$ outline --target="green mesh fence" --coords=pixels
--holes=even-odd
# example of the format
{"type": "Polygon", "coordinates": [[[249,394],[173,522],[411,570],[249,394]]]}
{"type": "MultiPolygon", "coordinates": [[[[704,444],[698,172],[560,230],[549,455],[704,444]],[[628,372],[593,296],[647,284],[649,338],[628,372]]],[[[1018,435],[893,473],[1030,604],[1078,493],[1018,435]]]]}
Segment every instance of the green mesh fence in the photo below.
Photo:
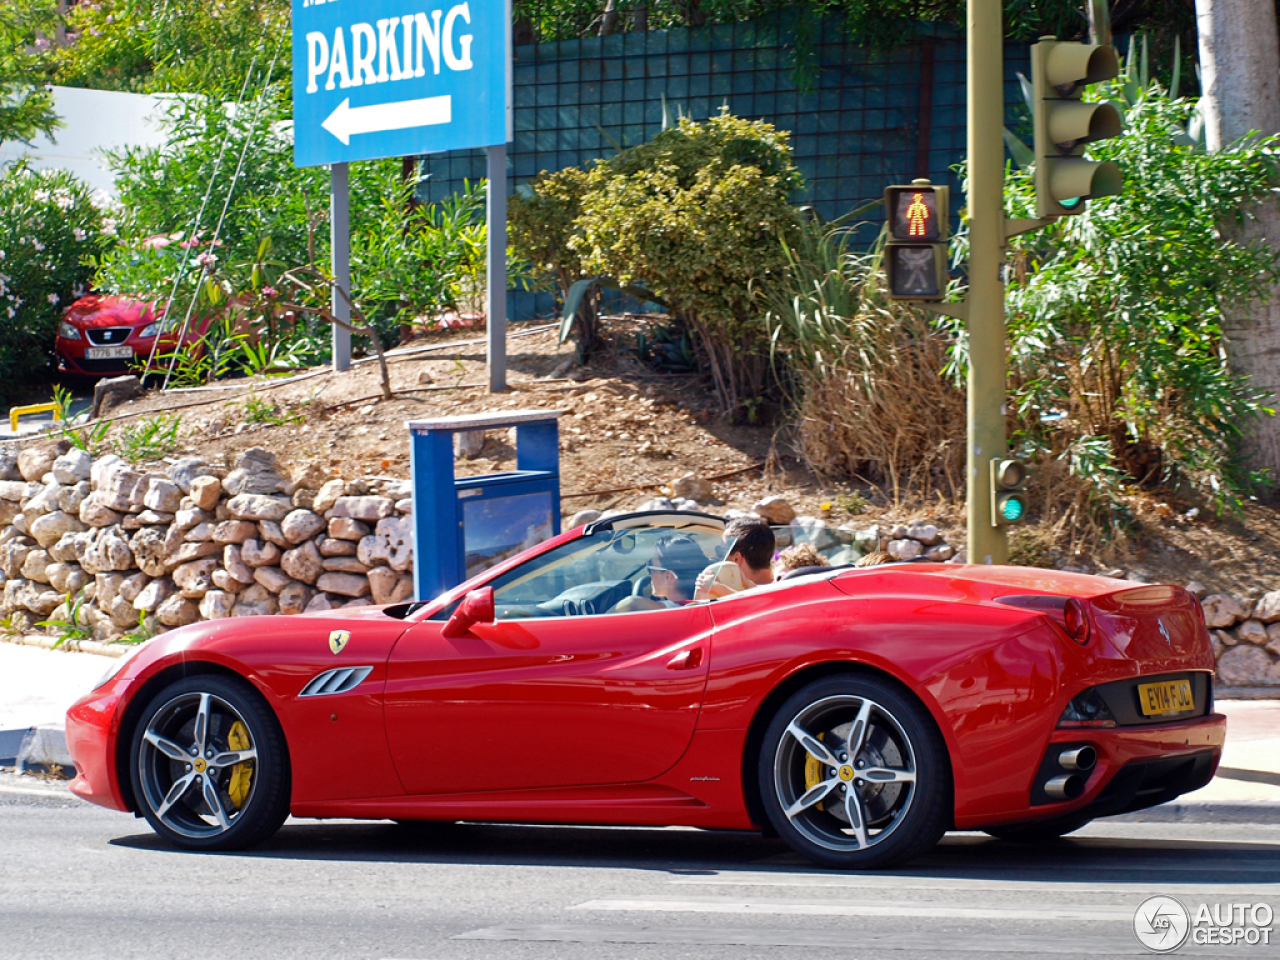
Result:
{"type": "MultiPolygon", "coordinates": [[[[809,18],[786,11],[759,20],[691,29],[628,34],[516,48],[514,74],[514,141],[508,148],[508,182],[512,189],[544,171],[584,165],[651,138],[680,115],[703,121],[726,106],[734,115],[764,120],[790,132],[796,162],[807,182],[797,199],[830,220],[880,195],[884,186],[922,176],[960,188],[951,168],[962,160],[965,147],[965,42],[950,32],[917,29],[910,40],[890,51],[869,50],[849,41],[841,17],[809,18]]],[[[472,150],[423,156],[421,199],[437,202],[486,175],[484,151],[472,150]]],[[[1010,44],[1006,51],[1006,114],[1023,103],[1016,74],[1028,72],[1026,44],[1010,44]]],[[[517,320],[554,312],[552,297],[514,291],[510,315],[517,320]]]]}

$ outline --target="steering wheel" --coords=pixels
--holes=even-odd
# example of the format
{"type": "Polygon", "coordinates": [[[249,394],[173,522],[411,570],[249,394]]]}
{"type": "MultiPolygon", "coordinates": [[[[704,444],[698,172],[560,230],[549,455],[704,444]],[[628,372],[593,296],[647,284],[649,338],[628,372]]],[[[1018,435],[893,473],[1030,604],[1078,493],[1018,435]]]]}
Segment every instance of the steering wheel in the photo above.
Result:
{"type": "Polygon", "coordinates": [[[646,597],[651,596],[651,577],[646,574],[638,579],[633,586],[631,592],[631,596],[646,597]]]}

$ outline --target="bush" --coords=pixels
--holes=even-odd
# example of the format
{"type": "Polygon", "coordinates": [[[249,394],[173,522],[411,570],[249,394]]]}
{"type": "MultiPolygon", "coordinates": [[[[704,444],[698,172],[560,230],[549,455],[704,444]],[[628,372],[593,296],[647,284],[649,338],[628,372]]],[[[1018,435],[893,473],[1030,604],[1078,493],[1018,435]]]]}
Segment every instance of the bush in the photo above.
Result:
{"type": "Polygon", "coordinates": [[[582,198],[587,189],[588,174],[574,166],[553,173],[543,172],[510,197],[508,215],[508,241],[512,249],[529,264],[534,275],[552,281],[563,300],[572,284],[587,275],[580,254],[569,241],[581,232],[578,223],[582,208],[582,198]]]}
{"type": "Polygon", "coordinates": [[[48,368],[52,364],[54,337],[64,309],[86,291],[92,271],[81,261],[100,250],[106,242],[102,214],[93,204],[88,186],[65,171],[35,171],[17,164],[0,177],[0,252],[0,381],[6,385],[5,400],[11,399],[13,386],[48,368]]]}
{"type": "MultiPolygon", "coordinates": [[[[185,381],[220,376],[232,366],[253,370],[325,361],[328,347],[327,331],[280,305],[288,298],[310,309],[330,302],[328,285],[319,281],[308,292],[285,280],[285,273],[314,261],[323,272],[330,268],[329,175],[323,168],[296,168],[286,122],[291,108],[275,86],[248,99],[234,112],[203,96],[176,99],[166,120],[167,143],[163,148],[128,149],[112,157],[124,212],[120,223],[121,244],[97,262],[96,284],[103,290],[174,305],[169,315],[176,324],[187,317],[212,319],[219,343],[207,342],[206,359],[225,356],[227,363],[199,363],[180,378],[185,381]],[[238,179],[234,175],[242,152],[245,159],[238,179]]],[[[399,323],[419,315],[471,303],[483,286],[485,235],[480,188],[441,206],[411,204],[415,182],[403,178],[398,160],[353,164],[350,181],[352,296],[361,314],[387,337],[398,334],[399,323]]]]}
{"type": "Polygon", "coordinates": [[[574,281],[585,275],[602,275],[623,286],[637,283],[669,305],[689,330],[713,377],[718,398],[726,412],[738,413],[748,400],[757,401],[765,388],[767,332],[754,288],[787,265],[778,240],[791,236],[797,227],[796,214],[787,197],[802,184],[784,133],[763,122],[744,120],[724,113],[701,124],[684,119],[647,143],[625,150],[585,172],[573,168],[539,177],[513,205],[512,247],[565,294],[574,281]]]}
{"type": "MultiPolygon", "coordinates": [[[[1127,512],[1120,494],[1133,485],[1194,487],[1221,504],[1231,502],[1250,483],[1233,458],[1233,442],[1249,419],[1264,412],[1264,399],[1228,371],[1222,349],[1221,320],[1223,305],[1259,298],[1280,273],[1274,250],[1224,239],[1218,225],[1239,217],[1243,203],[1267,196],[1280,172],[1275,138],[1240,143],[1222,151],[1206,152],[1185,134],[1196,108],[1192,101],[1171,99],[1157,86],[1140,91],[1129,77],[1098,91],[1098,96],[1127,105],[1125,136],[1092,144],[1092,157],[1117,163],[1126,177],[1122,196],[1092,201],[1083,215],[1063,218],[1047,229],[1012,240],[1007,302],[1012,392],[1017,404],[1021,453],[1065,462],[1090,488],[1093,509],[1121,521],[1127,512]]],[[[1013,217],[1029,217],[1034,207],[1033,172],[1018,169],[1006,181],[1006,206],[1013,217]]]]}
{"type": "Polygon", "coordinates": [[[787,266],[779,242],[796,230],[796,213],[787,196],[802,183],[791,157],[787,134],[764,122],[745,120],[723,113],[701,124],[684,119],[645,144],[626,150],[589,172],[579,220],[581,235],[568,241],[580,252],[585,269],[628,284],[641,279],[647,288],[667,301],[690,329],[709,366],[722,408],[729,413],[739,413],[745,400],[759,398],[765,388],[767,331],[753,288],[787,266]]]}
{"type": "MultiPolygon", "coordinates": [[[[582,200],[588,184],[588,173],[574,166],[550,173],[545,170],[529,183],[521,186],[510,198],[508,212],[508,241],[510,251],[526,263],[534,281],[554,286],[562,305],[568,299],[573,285],[588,276],[579,251],[569,242],[582,232],[578,222],[582,212],[582,200]]],[[[600,336],[595,296],[583,296],[573,316],[580,353],[584,359],[598,343],[600,336]]]]}

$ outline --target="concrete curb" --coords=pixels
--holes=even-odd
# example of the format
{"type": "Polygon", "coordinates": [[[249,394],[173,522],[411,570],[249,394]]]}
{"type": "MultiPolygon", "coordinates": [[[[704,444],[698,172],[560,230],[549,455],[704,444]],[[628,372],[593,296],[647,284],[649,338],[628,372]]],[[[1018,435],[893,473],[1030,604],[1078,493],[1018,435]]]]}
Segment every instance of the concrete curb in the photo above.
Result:
{"type": "Polygon", "coordinates": [[[57,638],[41,635],[0,636],[4,642],[55,650],[53,649],[93,654],[115,658],[126,656],[136,646],[127,644],[105,644],[94,641],[69,641],[58,646],[57,638]]]}
{"type": "Polygon", "coordinates": [[[1223,687],[1215,688],[1213,692],[1213,700],[1280,700],[1280,686],[1253,686],[1251,687],[1223,687]]]}
{"type": "Polygon", "coordinates": [[[1189,803],[1174,802],[1140,811],[1103,818],[1096,822],[1118,821],[1125,822],[1174,823],[1243,823],[1280,824],[1280,801],[1253,801],[1189,803]]]}
{"type": "Polygon", "coordinates": [[[16,730],[0,731],[0,766],[13,766],[16,773],[21,774],[31,771],[43,773],[61,772],[64,776],[73,777],[75,773],[74,765],[69,753],[63,728],[53,725],[47,725],[16,730]]]}

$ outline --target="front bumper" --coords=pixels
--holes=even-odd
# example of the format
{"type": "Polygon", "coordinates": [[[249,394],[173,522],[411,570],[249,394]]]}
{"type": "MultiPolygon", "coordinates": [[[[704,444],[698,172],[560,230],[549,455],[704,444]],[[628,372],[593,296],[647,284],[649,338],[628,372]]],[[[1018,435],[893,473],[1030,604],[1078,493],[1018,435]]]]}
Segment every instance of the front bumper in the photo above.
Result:
{"type": "Polygon", "coordinates": [[[116,748],[120,726],[120,709],[124,691],[107,686],[112,692],[94,691],[84,696],[68,710],[65,726],[67,743],[77,774],[70,787],[71,791],[81,799],[114,810],[127,811],[131,809],[123,793],[116,762],[116,748]]]}
{"type": "Polygon", "coordinates": [[[1209,782],[1217,768],[1226,736],[1226,716],[1212,713],[1202,717],[1153,726],[1082,729],[1057,729],[1050,738],[1046,755],[1066,745],[1089,744],[1097,751],[1098,761],[1089,773],[1081,795],[1071,800],[1031,805],[1030,784],[1027,808],[998,817],[957,817],[957,829],[975,829],[987,826],[1043,822],[1070,815],[1095,817],[1110,816],[1168,802],[1209,782]]]}

